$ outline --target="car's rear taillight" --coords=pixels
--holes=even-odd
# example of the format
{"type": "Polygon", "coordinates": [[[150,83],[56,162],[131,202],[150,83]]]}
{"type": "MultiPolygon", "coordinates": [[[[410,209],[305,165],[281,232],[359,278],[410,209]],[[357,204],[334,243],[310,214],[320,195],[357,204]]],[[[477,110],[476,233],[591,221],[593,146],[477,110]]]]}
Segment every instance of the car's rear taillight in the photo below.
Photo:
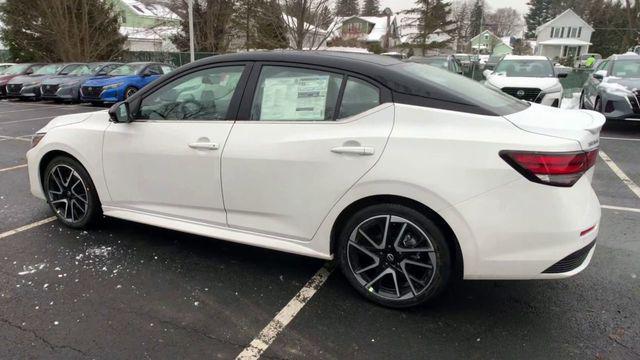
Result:
{"type": "Polygon", "coordinates": [[[569,187],[575,184],[587,170],[594,166],[597,159],[598,149],[587,152],[571,152],[565,153],[547,152],[501,151],[500,156],[516,170],[528,179],[534,182],[555,186],[565,187],[569,187]]]}

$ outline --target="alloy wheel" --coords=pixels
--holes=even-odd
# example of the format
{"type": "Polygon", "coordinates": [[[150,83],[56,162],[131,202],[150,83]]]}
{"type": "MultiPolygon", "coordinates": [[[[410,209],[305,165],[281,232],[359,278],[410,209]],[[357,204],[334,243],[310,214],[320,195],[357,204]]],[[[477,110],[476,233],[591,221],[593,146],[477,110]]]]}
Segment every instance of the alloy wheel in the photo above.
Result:
{"type": "Polygon", "coordinates": [[[80,221],[86,216],[89,206],[89,199],[87,189],[84,182],[80,176],[74,169],[67,165],[60,164],[52,168],[49,173],[48,180],[48,199],[50,204],[59,217],[65,221],[71,223],[75,223],[80,221]]]}
{"type": "Polygon", "coordinates": [[[347,248],[347,255],[349,267],[356,279],[367,291],[385,299],[402,300],[414,298],[425,292],[429,287],[436,273],[437,265],[435,250],[427,234],[411,221],[395,215],[379,215],[370,218],[357,225],[349,237],[347,248]]]}
{"type": "Polygon", "coordinates": [[[138,91],[134,88],[130,88],[126,90],[125,94],[125,98],[127,99],[137,92],[138,91]]]}

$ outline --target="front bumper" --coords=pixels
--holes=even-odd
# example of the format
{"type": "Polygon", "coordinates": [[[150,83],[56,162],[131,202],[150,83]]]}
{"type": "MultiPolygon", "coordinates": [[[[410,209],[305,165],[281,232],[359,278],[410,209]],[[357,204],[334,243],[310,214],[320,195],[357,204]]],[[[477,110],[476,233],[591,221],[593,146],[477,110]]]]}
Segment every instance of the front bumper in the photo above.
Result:
{"type": "Polygon", "coordinates": [[[637,95],[630,94],[626,96],[615,95],[607,93],[603,93],[600,100],[601,100],[602,112],[605,117],[610,120],[631,120],[640,121],[640,102],[637,95]]]}
{"type": "Polygon", "coordinates": [[[40,89],[40,85],[34,85],[24,86],[20,84],[8,84],[5,88],[7,94],[5,95],[9,98],[30,98],[37,99],[41,97],[40,89]]]}
{"type": "Polygon", "coordinates": [[[124,91],[118,88],[116,89],[109,89],[101,91],[98,96],[90,96],[84,93],[81,93],[81,100],[84,102],[112,103],[118,102],[121,97],[120,94],[124,92],[124,91]]]}
{"type": "Polygon", "coordinates": [[[45,88],[45,84],[41,89],[41,98],[47,100],[59,100],[76,101],[80,99],[80,97],[77,86],[65,86],[57,87],[57,91],[56,89],[55,92],[50,92],[45,88]]]}

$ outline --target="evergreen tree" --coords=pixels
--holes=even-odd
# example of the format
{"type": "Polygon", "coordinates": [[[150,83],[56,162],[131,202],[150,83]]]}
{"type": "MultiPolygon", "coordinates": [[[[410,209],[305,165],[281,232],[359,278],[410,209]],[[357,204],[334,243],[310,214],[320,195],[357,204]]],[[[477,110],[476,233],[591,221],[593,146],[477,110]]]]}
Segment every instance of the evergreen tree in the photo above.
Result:
{"type": "Polygon", "coordinates": [[[553,11],[554,5],[554,0],[530,0],[527,4],[529,6],[529,10],[525,17],[525,21],[527,25],[527,31],[525,35],[526,38],[533,38],[536,36],[535,32],[538,26],[539,26],[554,18],[557,14],[553,11]]]}
{"type": "Polygon", "coordinates": [[[364,16],[380,16],[381,13],[379,0],[365,0],[361,15],[364,16]]]}
{"type": "MultiPolygon", "coordinates": [[[[232,25],[235,8],[235,0],[202,0],[193,2],[194,26],[194,44],[197,52],[207,52],[222,53],[227,51],[232,37],[232,25]]],[[[180,31],[171,39],[177,48],[183,51],[188,51],[190,47],[189,42],[189,22],[185,12],[181,12],[186,15],[181,19],[180,26],[180,31]]]]}
{"type": "Polygon", "coordinates": [[[484,0],[476,0],[471,11],[470,18],[469,36],[472,38],[484,31],[483,26],[484,28],[484,15],[485,7],[484,0]]]}
{"type": "Polygon", "coordinates": [[[411,38],[412,42],[420,47],[423,57],[427,50],[441,48],[445,47],[452,39],[440,42],[430,41],[429,37],[435,30],[440,29],[444,31],[454,24],[454,21],[450,20],[452,11],[450,2],[446,2],[442,0],[416,0],[417,7],[408,11],[408,13],[417,15],[419,17],[418,26],[418,32],[411,38]]]}
{"type": "Polygon", "coordinates": [[[255,48],[260,49],[285,49],[289,47],[289,45],[286,26],[282,17],[282,10],[280,5],[277,0],[260,0],[258,3],[258,15],[256,19],[256,25],[255,48]]]}
{"type": "Polygon", "coordinates": [[[347,17],[357,15],[359,14],[359,0],[337,0],[335,7],[335,13],[337,17],[347,17]]]}
{"type": "Polygon", "coordinates": [[[6,0],[0,4],[0,22],[4,23],[4,27],[0,32],[3,41],[7,46],[15,61],[91,61],[112,59],[121,52],[126,38],[119,33],[120,17],[112,2],[100,0],[59,0],[55,1],[45,0],[6,0]]]}

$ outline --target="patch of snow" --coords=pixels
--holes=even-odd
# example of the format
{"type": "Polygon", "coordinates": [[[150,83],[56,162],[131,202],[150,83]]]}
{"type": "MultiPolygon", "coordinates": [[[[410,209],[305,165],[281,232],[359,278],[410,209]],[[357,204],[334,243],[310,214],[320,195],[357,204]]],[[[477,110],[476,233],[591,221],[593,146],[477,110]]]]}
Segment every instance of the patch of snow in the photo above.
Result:
{"type": "Polygon", "coordinates": [[[48,265],[45,263],[40,263],[38,264],[27,266],[23,266],[23,271],[19,272],[18,275],[25,275],[34,273],[39,270],[41,270],[48,265]]]}
{"type": "Polygon", "coordinates": [[[579,109],[579,106],[580,92],[576,92],[578,93],[573,93],[571,98],[564,98],[562,99],[561,108],[564,109],[579,109]]]}

